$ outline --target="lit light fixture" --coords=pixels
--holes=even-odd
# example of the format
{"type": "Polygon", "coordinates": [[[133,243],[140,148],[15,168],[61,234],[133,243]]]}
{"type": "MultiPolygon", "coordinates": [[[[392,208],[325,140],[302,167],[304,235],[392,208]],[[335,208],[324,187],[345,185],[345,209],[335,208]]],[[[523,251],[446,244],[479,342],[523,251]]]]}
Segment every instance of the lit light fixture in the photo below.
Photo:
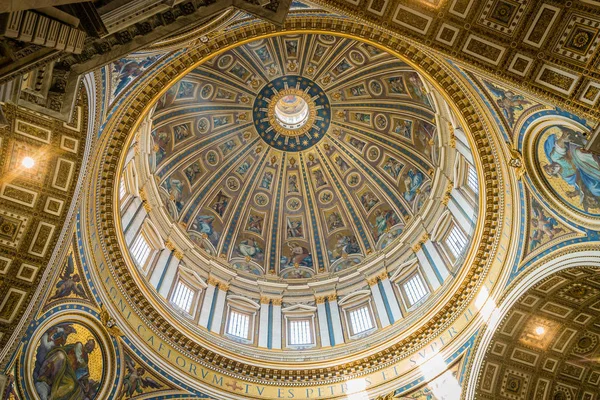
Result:
{"type": "Polygon", "coordinates": [[[535,328],[535,333],[539,336],[543,335],[545,332],[545,328],[541,326],[539,326],[535,328]]]}
{"type": "Polygon", "coordinates": [[[31,157],[27,156],[23,158],[22,163],[23,167],[24,167],[28,169],[32,168],[35,164],[35,160],[31,157]]]}

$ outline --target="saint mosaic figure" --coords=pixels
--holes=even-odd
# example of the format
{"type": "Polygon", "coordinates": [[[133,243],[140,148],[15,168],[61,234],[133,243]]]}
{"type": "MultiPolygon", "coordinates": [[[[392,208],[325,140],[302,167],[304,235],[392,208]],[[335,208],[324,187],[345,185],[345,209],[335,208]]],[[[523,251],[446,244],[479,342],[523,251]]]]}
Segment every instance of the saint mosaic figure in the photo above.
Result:
{"type": "MultiPolygon", "coordinates": [[[[37,394],[41,400],[73,400],[77,399],[86,400],[94,399],[101,383],[90,377],[90,357],[95,352],[100,352],[95,340],[87,329],[76,323],[62,323],[51,327],[42,335],[36,353],[36,361],[33,373],[33,379],[37,394]],[[71,334],[79,339],[81,333],[90,334],[85,343],[79,341],[75,342],[69,341],[71,334]]],[[[102,365],[95,365],[95,368],[102,368],[102,365]]]]}
{"type": "Polygon", "coordinates": [[[557,126],[552,128],[552,133],[545,138],[543,145],[544,152],[548,163],[543,166],[543,171],[551,178],[560,179],[569,185],[569,189],[564,191],[564,195],[576,205],[588,213],[590,209],[600,209],[600,157],[584,149],[586,142],[582,135],[567,127],[557,126]]]}

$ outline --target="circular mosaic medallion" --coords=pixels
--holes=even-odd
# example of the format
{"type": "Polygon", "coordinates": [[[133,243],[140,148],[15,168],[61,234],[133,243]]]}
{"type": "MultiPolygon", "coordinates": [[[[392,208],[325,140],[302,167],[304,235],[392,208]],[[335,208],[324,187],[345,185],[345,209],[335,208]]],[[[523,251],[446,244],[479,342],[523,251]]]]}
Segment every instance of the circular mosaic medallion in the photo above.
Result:
{"type": "Polygon", "coordinates": [[[239,190],[240,186],[240,183],[238,179],[234,177],[229,177],[226,182],[228,189],[235,192],[239,190]]]}
{"type": "Polygon", "coordinates": [[[355,187],[360,183],[361,179],[359,174],[357,173],[352,173],[347,177],[346,181],[349,187],[355,187]]]}
{"type": "Polygon", "coordinates": [[[263,207],[267,205],[269,201],[268,196],[262,193],[259,193],[255,195],[254,200],[257,206],[263,207]]]}
{"type": "Polygon", "coordinates": [[[300,199],[298,198],[292,198],[287,201],[286,206],[289,211],[296,211],[300,209],[302,205],[302,203],[300,199]]]}
{"type": "Polygon", "coordinates": [[[214,88],[213,87],[211,84],[207,84],[203,86],[200,93],[200,97],[205,100],[209,98],[213,93],[214,88]]]}
{"type": "Polygon", "coordinates": [[[319,199],[322,204],[327,204],[331,202],[333,198],[333,194],[332,192],[328,190],[323,190],[319,195],[319,199]]]}
{"type": "Polygon", "coordinates": [[[279,150],[295,152],[305,150],[315,145],[325,135],[330,123],[330,107],[329,100],[321,88],[310,79],[296,76],[286,76],[275,79],[262,88],[254,103],[253,112],[254,123],[257,131],[263,140],[273,147],[279,150]]]}
{"type": "Polygon", "coordinates": [[[382,86],[380,82],[376,80],[372,80],[369,84],[370,92],[371,90],[372,94],[377,95],[377,96],[382,94],[383,90],[382,86]]]}
{"type": "Polygon", "coordinates": [[[204,118],[200,118],[197,123],[197,128],[198,132],[202,134],[207,132],[210,128],[210,123],[207,118],[203,117],[204,118]]]}
{"type": "Polygon", "coordinates": [[[230,66],[233,62],[233,58],[232,56],[227,54],[221,57],[218,62],[218,67],[221,68],[226,68],[230,66]]]}
{"type": "Polygon", "coordinates": [[[206,155],[206,160],[208,165],[213,166],[217,165],[217,164],[219,161],[219,157],[216,151],[212,150],[210,150],[206,155]]]}
{"type": "Polygon", "coordinates": [[[374,162],[378,160],[380,155],[380,152],[378,148],[374,146],[372,146],[368,149],[367,154],[367,156],[368,160],[374,162]]]}

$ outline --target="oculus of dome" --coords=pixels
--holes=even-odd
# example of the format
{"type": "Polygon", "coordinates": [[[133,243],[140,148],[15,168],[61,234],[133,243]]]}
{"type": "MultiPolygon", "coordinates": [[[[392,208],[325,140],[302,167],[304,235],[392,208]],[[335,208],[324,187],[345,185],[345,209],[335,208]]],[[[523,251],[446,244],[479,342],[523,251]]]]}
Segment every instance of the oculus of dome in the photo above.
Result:
{"type": "Polygon", "coordinates": [[[301,127],[306,124],[309,116],[309,107],[307,102],[301,97],[293,94],[289,94],[284,96],[275,103],[274,112],[277,122],[285,128],[290,129],[296,129],[301,127]]]}
{"type": "Polygon", "coordinates": [[[255,127],[261,138],[269,145],[279,150],[295,152],[308,149],[318,143],[328,130],[331,119],[331,112],[329,100],[321,87],[308,78],[297,76],[282,76],[273,80],[263,87],[256,98],[253,109],[253,118],[255,127]]]}

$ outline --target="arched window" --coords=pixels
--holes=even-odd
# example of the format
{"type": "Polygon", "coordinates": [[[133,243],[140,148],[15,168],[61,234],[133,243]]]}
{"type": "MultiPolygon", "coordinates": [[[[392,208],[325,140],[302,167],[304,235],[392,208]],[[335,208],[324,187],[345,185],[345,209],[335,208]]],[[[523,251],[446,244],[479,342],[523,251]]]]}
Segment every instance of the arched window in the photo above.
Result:
{"type": "Polygon", "coordinates": [[[247,343],[251,343],[254,341],[255,323],[260,305],[250,300],[240,296],[234,295],[230,295],[227,299],[227,312],[224,333],[232,339],[247,343]]]}
{"type": "Polygon", "coordinates": [[[418,272],[415,272],[407,279],[401,284],[402,291],[407,301],[409,307],[411,307],[423,299],[429,292],[427,288],[426,284],[421,276],[418,272]]]}
{"type": "Polygon", "coordinates": [[[127,190],[124,176],[122,176],[120,180],[119,189],[119,200],[122,201],[124,201],[123,200],[127,194],[127,190]]]}
{"type": "Polygon", "coordinates": [[[301,348],[314,347],[317,343],[317,338],[315,332],[315,325],[316,307],[314,307],[303,305],[295,305],[286,309],[282,310],[285,322],[284,325],[285,329],[284,338],[285,338],[287,347],[296,348],[300,349],[301,348]]]}
{"type": "Polygon", "coordinates": [[[131,253],[135,261],[139,268],[144,269],[152,250],[146,238],[142,232],[135,240],[131,248],[131,253]]]}
{"type": "Polygon", "coordinates": [[[467,185],[476,195],[479,191],[479,186],[477,173],[476,169],[472,165],[468,165],[467,170],[467,185]]]}
{"type": "Polygon", "coordinates": [[[195,292],[192,288],[182,281],[180,279],[176,284],[170,299],[170,302],[178,308],[185,312],[189,314],[191,313],[195,292]]]}
{"type": "Polygon", "coordinates": [[[288,338],[288,344],[293,345],[308,345],[313,343],[311,324],[311,321],[308,319],[290,319],[288,326],[289,331],[288,338]]]}
{"type": "Polygon", "coordinates": [[[231,310],[229,314],[227,328],[226,332],[230,335],[244,339],[248,339],[249,335],[249,331],[250,315],[236,310],[231,310]]]}
{"type": "Polygon", "coordinates": [[[447,235],[444,242],[447,248],[453,256],[454,260],[458,259],[463,253],[467,246],[468,239],[464,232],[453,222],[447,235]]]}
{"type": "Polygon", "coordinates": [[[363,290],[352,293],[340,300],[339,304],[343,312],[345,328],[348,338],[352,339],[363,336],[368,333],[374,330],[377,326],[373,308],[371,292],[368,290],[363,290]]]}
{"type": "Polygon", "coordinates": [[[375,327],[374,325],[369,307],[366,305],[353,309],[348,312],[348,316],[350,321],[351,332],[353,336],[367,331],[375,327]]]}

